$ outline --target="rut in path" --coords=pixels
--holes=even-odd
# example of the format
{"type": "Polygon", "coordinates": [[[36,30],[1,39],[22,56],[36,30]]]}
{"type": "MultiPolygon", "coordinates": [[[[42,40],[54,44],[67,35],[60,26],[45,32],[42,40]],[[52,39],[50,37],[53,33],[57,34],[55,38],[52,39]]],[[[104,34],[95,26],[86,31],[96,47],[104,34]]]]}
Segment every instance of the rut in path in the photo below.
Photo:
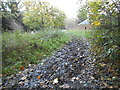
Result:
{"type": "Polygon", "coordinates": [[[3,86],[11,88],[13,87],[26,88],[86,88],[84,87],[91,88],[95,88],[100,87],[100,82],[93,77],[95,71],[94,66],[94,64],[95,60],[93,59],[92,58],[89,51],[90,45],[87,41],[87,40],[83,38],[84,39],[73,39],[61,49],[56,51],[53,55],[46,59],[42,60],[42,63],[30,67],[22,72],[15,75],[16,76],[9,77],[9,80],[6,79],[3,86]]]}

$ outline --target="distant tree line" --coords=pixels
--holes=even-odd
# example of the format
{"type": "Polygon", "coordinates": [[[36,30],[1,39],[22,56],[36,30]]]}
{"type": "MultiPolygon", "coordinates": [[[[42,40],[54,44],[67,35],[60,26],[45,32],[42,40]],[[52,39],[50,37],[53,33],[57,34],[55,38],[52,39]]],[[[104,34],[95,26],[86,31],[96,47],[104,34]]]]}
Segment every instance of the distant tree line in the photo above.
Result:
{"type": "Polygon", "coordinates": [[[2,25],[3,31],[10,31],[12,29],[10,25],[13,19],[17,24],[23,25],[21,26],[24,27],[24,31],[35,30],[43,30],[53,28],[63,28],[65,27],[65,23],[64,22],[65,16],[64,12],[60,10],[55,7],[51,6],[48,2],[40,2],[42,1],[38,2],[33,2],[29,0],[30,1],[20,1],[14,0],[14,2],[9,2],[8,0],[5,2],[2,0],[2,4],[0,8],[0,10],[2,13],[2,25]],[[21,10],[22,9],[24,10],[21,10]]]}

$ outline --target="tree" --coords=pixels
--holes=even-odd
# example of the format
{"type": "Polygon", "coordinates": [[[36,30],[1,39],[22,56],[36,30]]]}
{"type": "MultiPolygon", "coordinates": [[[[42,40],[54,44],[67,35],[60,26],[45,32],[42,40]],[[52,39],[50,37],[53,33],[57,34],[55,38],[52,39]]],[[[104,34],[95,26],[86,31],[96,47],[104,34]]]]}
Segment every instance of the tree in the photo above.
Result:
{"type": "Polygon", "coordinates": [[[45,2],[34,2],[28,1],[30,2],[26,1],[28,2],[23,2],[23,4],[25,8],[23,16],[23,22],[26,26],[31,27],[29,28],[33,30],[36,29],[42,29],[55,27],[53,28],[62,27],[64,26],[64,22],[65,14],[61,11],[56,8],[53,8],[49,3],[45,2]]]}
{"type": "Polygon", "coordinates": [[[101,23],[100,28],[101,26],[105,29],[106,27],[106,29],[110,29],[115,28],[113,27],[117,25],[118,26],[119,13],[118,2],[117,1],[115,2],[116,1],[112,2],[105,1],[107,2],[91,2],[93,3],[89,2],[89,4],[90,16],[91,20],[93,23],[93,25],[96,25],[94,23],[98,22],[101,23]]]}
{"type": "Polygon", "coordinates": [[[64,12],[54,7],[55,8],[52,7],[53,10],[52,11],[53,14],[52,15],[53,24],[54,28],[62,28],[63,27],[64,28],[65,27],[65,23],[64,22],[65,16],[64,12]]]}
{"type": "MultiPolygon", "coordinates": [[[[13,2],[9,2],[8,0],[5,2],[2,0],[1,2],[2,4],[0,5],[2,5],[0,9],[1,12],[2,10],[2,26],[3,30],[10,29],[9,24],[9,22],[13,19],[17,20],[15,21],[20,21],[20,20],[19,16],[20,17],[18,5],[20,2],[20,1],[13,0],[13,2]]],[[[21,23],[22,22],[20,22],[20,23],[21,23]]]]}
{"type": "MultiPolygon", "coordinates": [[[[88,2],[89,11],[89,15],[91,23],[95,28],[95,29],[92,36],[92,43],[93,51],[96,55],[96,60],[97,66],[100,66],[100,63],[104,63],[106,64],[106,68],[112,68],[112,72],[108,72],[109,74],[109,76],[106,75],[106,76],[110,78],[114,76],[117,78],[118,78],[119,71],[118,73],[120,62],[120,44],[119,40],[120,36],[120,22],[119,18],[120,13],[119,4],[120,2],[117,0],[113,0],[110,2],[107,0],[108,1],[94,2],[88,2]]],[[[117,85],[120,83],[116,80],[114,80],[113,82],[112,80],[112,84],[117,85]]],[[[106,71],[104,69],[103,71],[104,75],[105,75],[106,71]]],[[[111,82],[108,82],[109,85],[111,82]]]]}
{"type": "MultiPolygon", "coordinates": [[[[99,73],[97,74],[100,74],[100,78],[102,76],[104,80],[107,79],[105,80],[110,79],[107,82],[108,86],[109,84],[116,87],[120,86],[119,85],[119,74],[120,56],[120,40],[119,42],[120,36],[120,19],[119,21],[120,14],[120,10],[119,5],[120,1],[116,0],[94,0],[88,1],[86,0],[87,4],[89,20],[90,20],[91,25],[93,25],[94,29],[92,33],[91,40],[92,48],[91,46],[91,51],[93,51],[95,59],[96,59],[96,71],[97,69],[99,73]],[[111,78],[113,77],[117,78],[114,80],[111,78]],[[105,65],[104,67],[100,64],[104,64],[105,65]]],[[[81,2],[84,0],[80,0],[81,2]]]]}
{"type": "Polygon", "coordinates": [[[79,23],[87,19],[87,12],[88,14],[87,6],[85,5],[79,8],[77,16],[78,20],[77,22],[79,23]]]}

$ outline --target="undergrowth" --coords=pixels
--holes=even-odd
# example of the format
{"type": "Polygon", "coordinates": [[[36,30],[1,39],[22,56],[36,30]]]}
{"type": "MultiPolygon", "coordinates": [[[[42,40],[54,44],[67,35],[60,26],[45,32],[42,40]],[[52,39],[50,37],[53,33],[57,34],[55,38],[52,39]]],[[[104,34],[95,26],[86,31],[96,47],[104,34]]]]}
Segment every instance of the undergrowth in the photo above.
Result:
{"type": "Polygon", "coordinates": [[[18,31],[14,32],[15,33],[4,32],[2,36],[2,54],[3,75],[10,75],[20,71],[22,69],[27,68],[29,64],[35,64],[40,63],[41,60],[46,57],[52,54],[52,52],[61,47],[70,40],[70,38],[66,33],[56,30],[58,31],[40,31],[36,33],[33,34],[29,33],[22,33],[18,31]]]}

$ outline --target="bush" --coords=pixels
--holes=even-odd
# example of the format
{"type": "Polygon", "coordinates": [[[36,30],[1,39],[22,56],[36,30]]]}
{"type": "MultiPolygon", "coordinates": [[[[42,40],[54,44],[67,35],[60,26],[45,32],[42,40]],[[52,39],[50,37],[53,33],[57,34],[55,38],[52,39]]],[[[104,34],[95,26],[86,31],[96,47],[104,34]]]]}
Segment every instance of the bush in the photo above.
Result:
{"type": "MultiPolygon", "coordinates": [[[[94,52],[96,60],[96,66],[99,72],[100,72],[99,74],[109,78],[115,77],[118,78],[119,76],[119,71],[118,73],[120,62],[120,43],[119,38],[120,40],[120,36],[119,19],[119,12],[118,5],[119,5],[117,1],[115,0],[116,1],[108,2],[109,1],[103,2],[105,1],[99,2],[90,2],[89,5],[90,8],[89,8],[91,12],[90,13],[90,19],[92,23],[92,24],[95,28],[95,29],[92,36],[92,51],[94,52]],[[104,64],[104,68],[103,66],[104,64]]],[[[118,85],[118,81],[116,80],[111,83],[118,85]]]]}

